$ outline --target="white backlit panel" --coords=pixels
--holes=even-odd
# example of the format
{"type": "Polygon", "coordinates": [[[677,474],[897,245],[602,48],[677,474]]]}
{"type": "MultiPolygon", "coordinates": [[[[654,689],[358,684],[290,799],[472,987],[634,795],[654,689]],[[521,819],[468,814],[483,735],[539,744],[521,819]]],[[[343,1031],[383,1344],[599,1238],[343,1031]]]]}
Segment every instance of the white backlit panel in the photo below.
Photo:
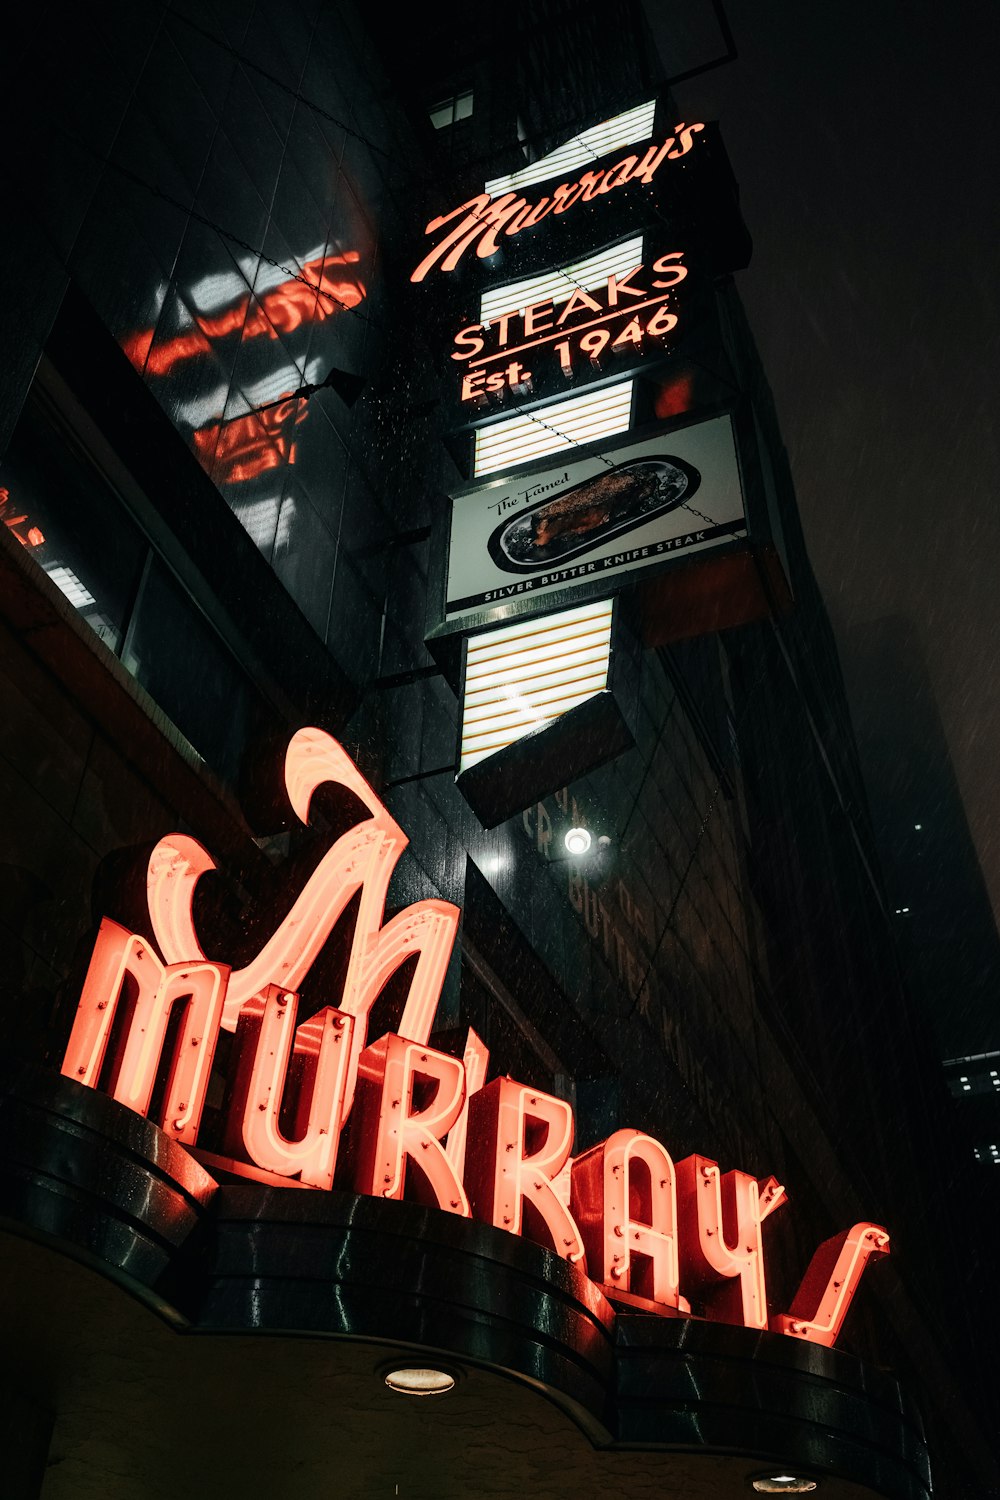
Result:
{"type": "Polygon", "coordinates": [[[485,323],[502,314],[524,309],[536,303],[550,300],[557,303],[568,299],[576,289],[591,290],[603,286],[611,275],[621,277],[643,263],[643,240],[641,234],[584,260],[507,286],[489,290],[481,297],[480,320],[485,323]]]}
{"type": "Polygon", "coordinates": [[[630,425],[633,381],[623,381],[601,389],[537,408],[532,413],[510,418],[476,432],[474,470],[475,477],[508,468],[556,453],[572,445],[590,443],[627,430],[630,425]]]}
{"type": "MultiPolygon", "coordinates": [[[[206,314],[220,311],[245,297],[251,286],[258,299],[266,292],[288,281],[289,271],[279,266],[270,266],[256,254],[235,257],[239,270],[211,274],[190,285],[186,296],[199,313],[206,314]]],[[[293,261],[299,268],[322,257],[327,251],[329,243],[321,242],[293,261]]]]}
{"type": "Polygon", "coordinates": [[[96,599],[71,569],[64,565],[54,565],[45,569],[50,579],[61,591],[72,606],[79,610],[83,610],[96,604],[96,599]]]}
{"type": "Polygon", "coordinates": [[[611,640],[612,601],[603,601],[484,634],[468,641],[460,762],[461,771],[545,725],[607,688],[611,640]]]}
{"type": "Polygon", "coordinates": [[[485,190],[493,196],[514,190],[525,188],[564,172],[568,173],[588,164],[621,147],[646,140],[652,133],[655,111],[655,101],[651,101],[602,123],[573,137],[547,156],[511,174],[486,181],[485,190]]]}

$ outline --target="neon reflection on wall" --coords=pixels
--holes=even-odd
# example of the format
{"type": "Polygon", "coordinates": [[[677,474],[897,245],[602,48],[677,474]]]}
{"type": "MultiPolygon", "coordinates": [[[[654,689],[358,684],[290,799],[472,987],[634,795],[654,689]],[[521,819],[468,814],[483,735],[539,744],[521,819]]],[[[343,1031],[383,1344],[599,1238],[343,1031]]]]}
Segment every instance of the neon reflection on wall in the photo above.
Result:
{"type": "Polygon", "coordinates": [[[36,548],[44,544],[45,536],[37,526],[30,524],[28,513],[21,513],[21,508],[11,498],[9,490],[0,486],[0,519],[7,528],[22,546],[29,550],[36,548]]]}
{"type": "MultiPolygon", "coordinates": [[[[250,340],[266,337],[272,341],[359,305],[367,291],[358,273],[359,251],[317,257],[303,264],[300,279],[290,279],[258,296],[248,293],[215,316],[195,315],[195,327],[154,345],[155,328],[148,328],[122,341],[125,354],[139,371],[155,377],[170,377],[184,362],[210,353],[215,343],[235,335],[250,340]]],[[[220,483],[244,483],[280,466],[294,464],[296,456],[294,430],[308,416],[308,409],[285,392],[287,399],[264,410],[204,426],[193,433],[194,448],[203,466],[215,461],[220,483]]]]}
{"type": "Polygon", "coordinates": [[[220,423],[210,424],[192,434],[195,449],[205,466],[214,460],[219,470],[219,478],[221,483],[237,483],[257,477],[271,469],[296,463],[296,445],[291,434],[307,417],[309,409],[300,401],[290,397],[269,409],[220,423]]]}
{"type": "Polygon", "coordinates": [[[514,236],[541,223],[549,214],[562,215],[579,202],[588,202],[634,182],[649,186],[664,160],[679,159],[692,150],[695,134],[704,130],[703,123],[679,124],[662,145],[651,145],[642,156],[628,155],[608,169],[584,172],[576,182],[560,184],[532,205],[513,191],[494,197],[484,191],[447,213],[430,220],[424,232],[429,235],[451,225],[410,276],[411,282],[422,282],[435,267],[446,273],[454,271],[468,250],[474,246],[478,257],[486,260],[500,251],[499,235],[514,236]]]}
{"type": "Polygon", "coordinates": [[[459,908],[438,899],[417,901],[385,920],[390,878],[409,840],[337,741],[316,728],[295,733],[286,752],[285,783],[293,811],[306,824],[315,792],[353,799],[355,823],[328,848],[285,917],[251,960],[238,970],[207,956],[192,915],[198,881],[216,865],[204,847],[190,836],[172,833],[156,844],[147,867],[146,898],[156,945],[107,918],[100,925],[61,1072],[87,1087],[103,1087],[140,1116],[154,1111],[163,1132],[188,1148],[196,1148],[220,1031],[233,1033],[221,1156],[198,1151],[205,1163],[272,1184],[315,1189],[343,1188],[391,1200],[407,1198],[535,1240],[588,1272],[613,1298],[651,1310],[687,1315],[696,1296],[706,1317],[832,1346],[869,1258],[888,1253],[890,1236],[877,1224],[857,1223],[818,1249],[788,1313],[768,1314],[763,1225],[788,1198],[782,1186],[693,1154],[675,1164],[662,1142],[638,1130],[622,1129],[573,1160],[574,1116],[568,1102],[505,1076],[487,1082],[488,1050],[471,1030],[461,1059],[428,1045],[458,926],[459,908]],[[356,917],[340,999],[297,1025],[299,988],[350,904],[356,917]],[[369,1017],[385,986],[405,963],[413,966],[397,1032],[368,1041],[369,1017]]]}

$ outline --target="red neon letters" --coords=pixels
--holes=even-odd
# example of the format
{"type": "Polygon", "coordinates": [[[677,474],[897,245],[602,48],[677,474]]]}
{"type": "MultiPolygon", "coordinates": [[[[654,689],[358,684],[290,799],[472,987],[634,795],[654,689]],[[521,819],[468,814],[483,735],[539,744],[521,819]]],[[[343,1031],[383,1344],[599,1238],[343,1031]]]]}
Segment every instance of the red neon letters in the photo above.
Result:
{"type": "Polygon", "coordinates": [[[163,965],[147,941],[104,918],[95,945],[61,1072],[91,1087],[97,1087],[105,1066],[116,1012],[127,991],[134,1010],[126,1036],[117,1040],[108,1087],[114,1098],[143,1116],[148,1113],[173,1005],[183,1001],[183,1020],[176,1039],[164,1104],[159,1121],[165,1133],[188,1145],[196,1141],[222,1016],[228,967],[203,961],[163,965]]]}
{"type": "Polygon", "coordinates": [[[681,1244],[682,1265],[691,1285],[701,1288],[707,1304],[723,1322],[742,1322],[746,1327],[766,1328],[768,1320],[761,1227],[765,1216],[785,1198],[781,1187],[763,1204],[756,1179],[736,1170],[722,1176],[716,1163],[697,1155],[686,1158],[678,1166],[678,1191],[682,1225],[681,1244]]]}
{"type": "Polygon", "coordinates": [[[650,146],[642,157],[628,156],[605,171],[584,173],[575,183],[562,183],[532,206],[514,191],[494,197],[484,192],[429,222],[424,233],[432,234],[448,225],[452,226],[420,263],[411,276],[411,282],[421,282],[435,266],[443,272],[454,271],[467,250],[475,244],[477,257],[489,258],[500,250],[498,235],[513,236],[540,223],[549,213],[562,214],[579,201],[587,201],[633,182],[650,183],[664,159],[677,159],[692,149],[694,134],[704,130],[704,124],[696,123],[690,125],[680,124],[661,146],[650,146]]]}
{"type": "Polygon", "coordinates": [[[273,985],[243,1005],[236,1027],[234,1081],[227,1105],[225,1148],[239,1157],[244,1154],[261,1169],[286,1177],[298,1176],[308,1187],[332,1188],[342,1124],[351,1048],[352,1019],[328,1006],[296,1029],[298,996],[273,985]],[[294,1139],[287,1139],[278,1121],[287,1102],[294,1121],[294,1139]]]}
{"type": "Polygon", "coordinates": [[[569,1159],[573,1142],[574,1124],[572,1110],[566,1102],[502,1077],[479,1091],[470,1102],[470,1125],[475,1146],[465,1171],[476,1217],[519,1235],[523,1228],[529,1237],[547,1245],[562,1258],[577,1262],[584,1259],[584,1246],[578,1226],[557,1193],[554,1181],[569,1159]]]}
{"type": "MultiPolygon", "coordinates": [[[[285,781],[291,804],[300,821],[307,823],[312,795],[326,783],[353,795],[370,813],[328,850],[278,928],[249,965],[230,974],[222,1026],[234,1031],[243,1006],[274,982],[296,991],[352,898],[360,893],[360,903],[340,1009],[355,1020],[346,1102],[351,1104],[359,1054],[364,1047],[368,1014],[386,982],[407,958],[418,957],[400,1027],[400,1035],[427,1044],[460,916],[455,906],[434,899],[414,903],[382,925],[390,877],[409,840],[339,744],[319,729],[302,729],[293,736],[286,754],[285,781]]],[[[161,840],[150,857],[147,878],[147,899],[153,932],[166,957],[182,952],[204,958],[193,916],[194,890],[201,875],[216,868],[209,854],[196,840],[175,833],[161,840]]]]}
{"type": "Polygon", "coordinates": [[[366,1049],[360,1057],[354,1133],[359,1138],[352,1183],[360,1193],[396,1199],[404,1197],[404,1180],[410,1171],[415,1178],[413,1195],[419,1201],[469,1217],[471,1213],[465,1187],[442,1143],[460,1116],[466,1099],[465,1071],[461,1060],[390,1034],[366,1049]],[[414,1108],[419,1093],[426,1094],[421,1108],[414,1108]]]}
{"type": "Polygon", "coordinates": [[[492,317],[488,323],[469,324],[455,336],[451,360],[468,365],[461,382],[461,400],[482,404],[488,395],[528,385],[532,374],[522,363],[530,351],[558,365],[563,375],[572,376],[575,363],[599,367],[605,355],[636,353],[646,337],[665,337],[677,326],[678,316],[670,307],[671,289],[688,277],[688,269],[682,264],[682,252],[676,251],[659,256],[649,269],[640,264],[623,275],[609,275],[606,286],[589,291],[576,286],[560,303],[550,299],[492,317]],[[635,279],[645,274],[647,285],[637,285],[635,279]]]}
{"type": "Polygon", "coordinates": [[[775,1179],[758,1180],[695,1154],[675,1165],[660,1141],[624,1128],[572,1161],[574,1118],[568,1102],[505,1077],[485,1083],[489,1053],[472,1031],[461,1059],[427,1045],[458,924],[458,909],[440,900],[417,901],[385,921],[389,882],[408,839],[340,745],[317,728],[295,733],[286,753],[285,781],[292,808],[305,823],[317,788],[327,785],[354,806],[356,821],[325,853],[283,920],[246,965],[235,971],[205,955],[192,912],[197,882],[215,864],[204,848],[185,834],[162,838],[148,861],[147,904],[158,947],[107,918],[101,923],[61,1071],[85,1086],[103,1088],[138,1115],[153,1112],[166,1133],[190,1148],[197,1145],[220,1029],[235,1032],[221,1130],[224,1156],[201,1155],[237,1174],[312,1189],[330,1189],[336,1180],[362,1194],[419,1202],[536,1240],[559,1257],[587,1268],[610,1296],[667,1312],[699,1314],[829,1345],[836,1339],[868,1258],[889,1253],[888,1233],[864,1222],[820,1246],[789,1311],[768,1318],[762,1225],[786,1195],[775,1179]],[[344,981],[336,1007],[327,1005],[298,1025],[299,988],[349,903],[357,910],[344,981]],[[415,960],[397,1031],[367,1043],[369,1016],[386,983],[410,959],[415,960]]]}
{"type": "Polygon", "coordinates": [[[574,1161],[572,1169],[572,1208],[583,1234],[589,1268],[601,1282],[667,1307],[690,1312],[690,1303],[680,1295],[677,1235],[677,1203],[674,1166],[665,1148],[651,1137],[629,1129],[619,1131],[574,1161]]]}
{"type": "Polygon", "coordinates": [[[889,1234],[880,1225],[862,1222],[823,1243],[815,1253],[788,1314],[776,1315],[771,1321],[771,1330],[830,1347],[834,1345],[868,1259],[889,1254],[889,1234]]]}

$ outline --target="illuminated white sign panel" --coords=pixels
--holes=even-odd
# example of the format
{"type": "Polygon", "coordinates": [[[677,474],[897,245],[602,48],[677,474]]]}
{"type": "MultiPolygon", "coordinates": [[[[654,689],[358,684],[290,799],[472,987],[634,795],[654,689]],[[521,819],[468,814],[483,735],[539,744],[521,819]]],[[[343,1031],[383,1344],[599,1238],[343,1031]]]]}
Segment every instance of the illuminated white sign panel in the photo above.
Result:
{"type": "Polygon", "coordinates": [[[475,439],[474,472],[476,476],[507,469],[582,444],[591,443],[627,430],[631,422],[632,399],[632,381],[626,381],[541,407],[478,430],[475,439]]]}
{"type": "Polygon", "coordinates": [[[612,601],[608,600],[492,631],[469,640],[466,668],[460,770],[464,771],[481,760],[546,725],[607,687],[611,644],[612,601]]]}
{"type": "Polygon", "coordinates": [[[656,101],[652,100],[580,133],[537,161],[513,173],[485,182],[486,191],[493,196],[537,184],[561,173],[570,172],[581,166],[587,166],[611,151],[645,140],[653,133],[656,101]]]}
{"type": "Polygon", "coordinates": [[[484,323],[516,310],[522,310],[548,299],[557,305],[569,300],[575,291],[590,291],[604,286],[609,276],[624,277],[643,262],[643,235],[638,235],[584,259],[512,284],[492,288],[482,294],[480,302],[480,318],[484,323]]]}
{"type": "Polygon", "coordinates": [[[745,510],[731,416],[725,415],[637,441],[603,445],[601,452],[577,458],[572,449],[546,470],[509,476],[453,496],[446,596],[446,618],[452,620],[482,608],[547,596],[577,585],[603,584],[661,564],[671,557],[705,552],[746,534],[745,510]]]}

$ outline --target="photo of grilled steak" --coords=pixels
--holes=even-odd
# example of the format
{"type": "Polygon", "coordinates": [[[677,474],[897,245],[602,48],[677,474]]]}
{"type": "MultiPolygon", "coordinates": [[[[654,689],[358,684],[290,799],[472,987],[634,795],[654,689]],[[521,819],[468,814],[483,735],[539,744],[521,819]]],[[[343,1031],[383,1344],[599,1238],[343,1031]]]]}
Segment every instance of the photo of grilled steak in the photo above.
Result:
{"type": "Polygon", "coordinates": [[[589,532],[635,510],[643,501],[652,497],[658,486],[658,478],[652,467],[638,467],[626,472],[611,472],[601,475],[566,495],[558,497],[535,511],[532,517],[533,540],[538,547],[546,547],[557,538],[565,535],[584,536],[589,532]]]}
{"type": "Polygon", "coordinates": [[[549,499],[538,501],[500,523],[488,541],[488,549],[496,565],[505,571],[530,572],[586,554],[606,540],[628,533],[656,516],[684,504],[698,489],[702,478],[695,468],[676,456],[663,454],[630,460],[573,485],[549,499]]]}

